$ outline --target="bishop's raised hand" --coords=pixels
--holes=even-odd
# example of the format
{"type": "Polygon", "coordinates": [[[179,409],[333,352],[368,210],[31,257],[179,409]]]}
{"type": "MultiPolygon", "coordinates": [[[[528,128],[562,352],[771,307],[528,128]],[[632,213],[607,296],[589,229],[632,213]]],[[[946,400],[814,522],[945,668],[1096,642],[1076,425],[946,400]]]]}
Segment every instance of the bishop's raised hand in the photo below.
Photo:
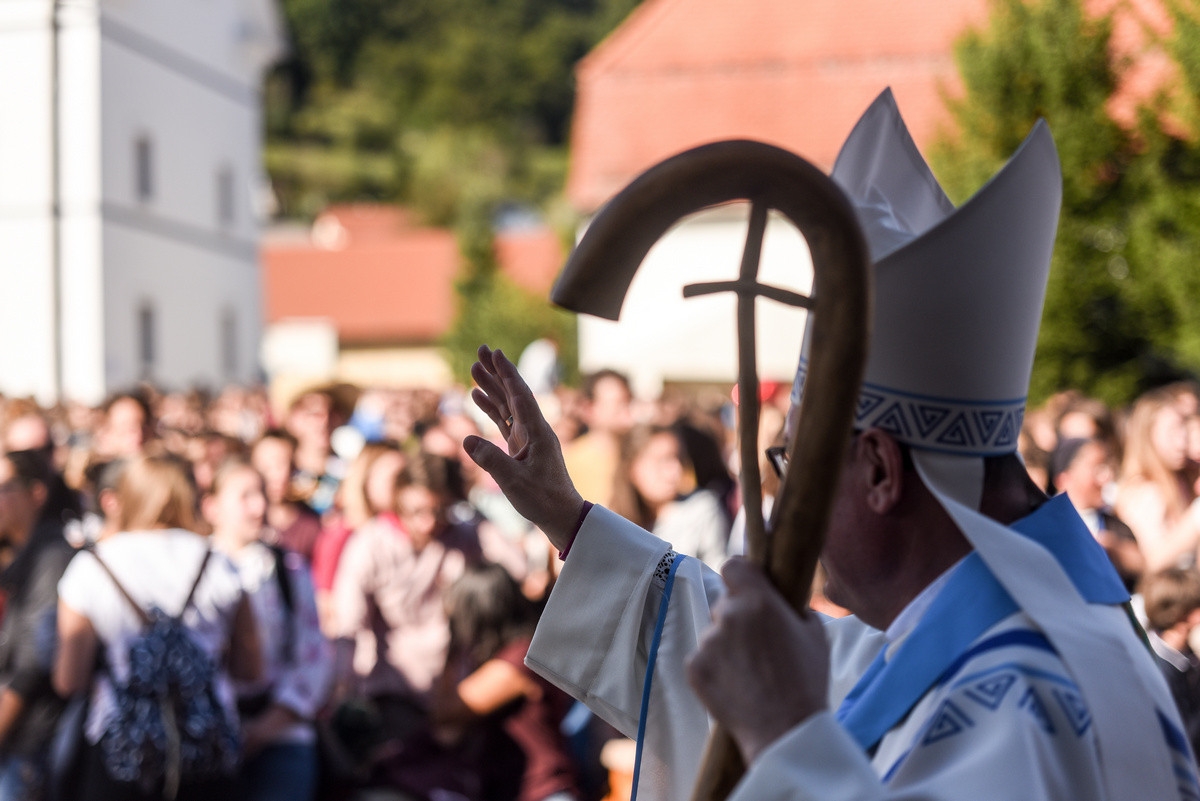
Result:
{"type": "Polygon", "coordinates": [[[490,474],[517,511],[545,533],[555,547],[561,550],[567,546],[583,509],[583,500],[575,488],[565,467],[560,444],[550,425],[545,419],[531,391],[514,366],[501,351],[493,351],[485,345],[479,348],[477,362],[471,366],[471,375],[479,387],[472,391],[472,399],[499,428],[505,440],[508,452],[477,436],[469,436],[464,441],[464,448],[473,461],[490,474]]]}

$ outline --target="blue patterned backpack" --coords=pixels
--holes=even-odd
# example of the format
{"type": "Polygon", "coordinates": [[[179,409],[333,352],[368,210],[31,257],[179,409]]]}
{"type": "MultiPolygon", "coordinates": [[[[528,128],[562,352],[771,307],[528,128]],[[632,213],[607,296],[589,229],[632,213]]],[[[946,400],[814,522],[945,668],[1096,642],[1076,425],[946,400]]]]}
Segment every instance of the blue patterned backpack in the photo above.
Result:
{"type": "Polygon", "coordinates": [[[171,617],[153,605],[148,611],[141,608],[93,549],[92,554],[142,621],[142,630],[128,645],[129,676],[124,683],[114,681],[116,712],[99,743],[105,769],[114,780],[138,783],[144,793],[161,791],[163,799],[175,799],[181,783],[232,774],[236,768],[241,745],[236,722],[230,720],[215,691],[217,667],[182,621],[206,568],[211,551],[207,552],[180,612],[171,617]]]}

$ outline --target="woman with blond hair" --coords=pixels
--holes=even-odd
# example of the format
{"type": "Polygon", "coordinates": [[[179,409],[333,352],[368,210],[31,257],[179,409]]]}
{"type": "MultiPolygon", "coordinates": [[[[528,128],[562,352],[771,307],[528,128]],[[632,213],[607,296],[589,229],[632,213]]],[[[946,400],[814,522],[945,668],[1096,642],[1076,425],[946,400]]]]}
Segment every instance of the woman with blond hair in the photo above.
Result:
{"type": "Polygon", "coordinates": [[[1153,390],[1138,399],[1128,419],[1125,452],[1115,508],[1116,514],[1130,526],[1145,558],[1147,571],[1152,572],[1171,566],[1188,566],[1196,562],[1197,549],[1200,544],[1200,509],[1195,488],[1189,480],[1188,437],[1185,421],[1172,394],[1164,390],[1153,390]]]}
{"type": "MultiPolygon", "coordinates": [[[[237,715],[230,678],[253,680],[261,673],[261,655],[253,614],[235,567],[226,556],[212,551],[208,538],[197,533],[196,495],[186,462],[170,455],[133,457],[121,474],[115,492],[115,531],[102,537],[93,549],[78,553],[59,582],[58,630],[60,642],[53,672],[54,689],[63,697],[89,691],[81,799],[145,799],[165,797],[207,799],[229,794],[233,785],[237,756],[237,715]],[[219,729],[235,732],[220,753],[219,766],[197,778],[179,767],[183,758],[173,752],[165,758],[166,767],[154,772],[149,764],[131,774],[117,769],[114,754],[125,746],[115,739],[129,732],[118,723],[126,719],[124,701],[138,676],[137,644],[147,642],[165,615],[182,623],[191,649],[206,658],[207,665],[194,665],[219,708],[207,718],[219,729]]],[[[181,730],[165,707],[159,710],[168,741],[181,730]]]]}

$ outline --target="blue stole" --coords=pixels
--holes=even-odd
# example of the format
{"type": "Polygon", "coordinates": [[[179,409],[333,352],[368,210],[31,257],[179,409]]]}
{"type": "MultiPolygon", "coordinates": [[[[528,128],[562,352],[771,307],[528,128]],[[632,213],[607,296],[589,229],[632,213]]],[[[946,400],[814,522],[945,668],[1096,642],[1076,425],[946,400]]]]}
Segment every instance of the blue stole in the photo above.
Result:
{"type": "MultiPolygon", "coordinates": [[[[870,752],[890,729],[901,721],[930,688],[956,671],[969,648],[988,629],[1019,609],[975,551],[961,562],[909,636],[885,659],[888,648],[883,649],[842,703],[835,716],[865,751],[870,752]]],[[[1065,495],[1060,495],[1043,504],[1037,511],[1011,525],[1012,529],[1034,540],[1051,552],[1088,603],[1122,604],[1130,599],[1102,547],[1098,544],[1065,495]]]]}

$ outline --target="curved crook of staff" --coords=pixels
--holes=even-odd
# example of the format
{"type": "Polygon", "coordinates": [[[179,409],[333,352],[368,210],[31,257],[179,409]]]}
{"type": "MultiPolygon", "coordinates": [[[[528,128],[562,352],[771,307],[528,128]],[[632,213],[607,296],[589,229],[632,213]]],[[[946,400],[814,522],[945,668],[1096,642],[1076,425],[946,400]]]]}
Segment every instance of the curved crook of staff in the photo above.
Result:
{"type": "MultiPolygon", "coordinates": [[[[742,139],[704,145],[668,159],[643,173],[602,209],[570,257],[550,297],[564,308],[616,320],[633,276],[652,246],[679,220],[706,207],[736,201],[750,201],[750,228],[737,281],[686,286],[685,297],[729,291],[738,295],[740,452],[749,559],[763,565],[775,584],[796,610],[805,610],[851,425],[865,358],[870,297],[867,249],[848,199],[828,176],[795,154],[767,144],[742,139]],[[757,446],[759,407],[754,334],[754,307],[757,296],[809,308],[808,372],[799,415],[788,446],[789,467],[768,527],[763,524],[757,446]],[[757,271],[767,212],[776,209],[796,226],[807,241],[813,264],[813,290],[810,298],[757,282],[757,271]]],[[[694,795],[695,801],[718,801],[729,794],[745,769],[730,735],[718,727],[712,733],[694,795]]]]}

